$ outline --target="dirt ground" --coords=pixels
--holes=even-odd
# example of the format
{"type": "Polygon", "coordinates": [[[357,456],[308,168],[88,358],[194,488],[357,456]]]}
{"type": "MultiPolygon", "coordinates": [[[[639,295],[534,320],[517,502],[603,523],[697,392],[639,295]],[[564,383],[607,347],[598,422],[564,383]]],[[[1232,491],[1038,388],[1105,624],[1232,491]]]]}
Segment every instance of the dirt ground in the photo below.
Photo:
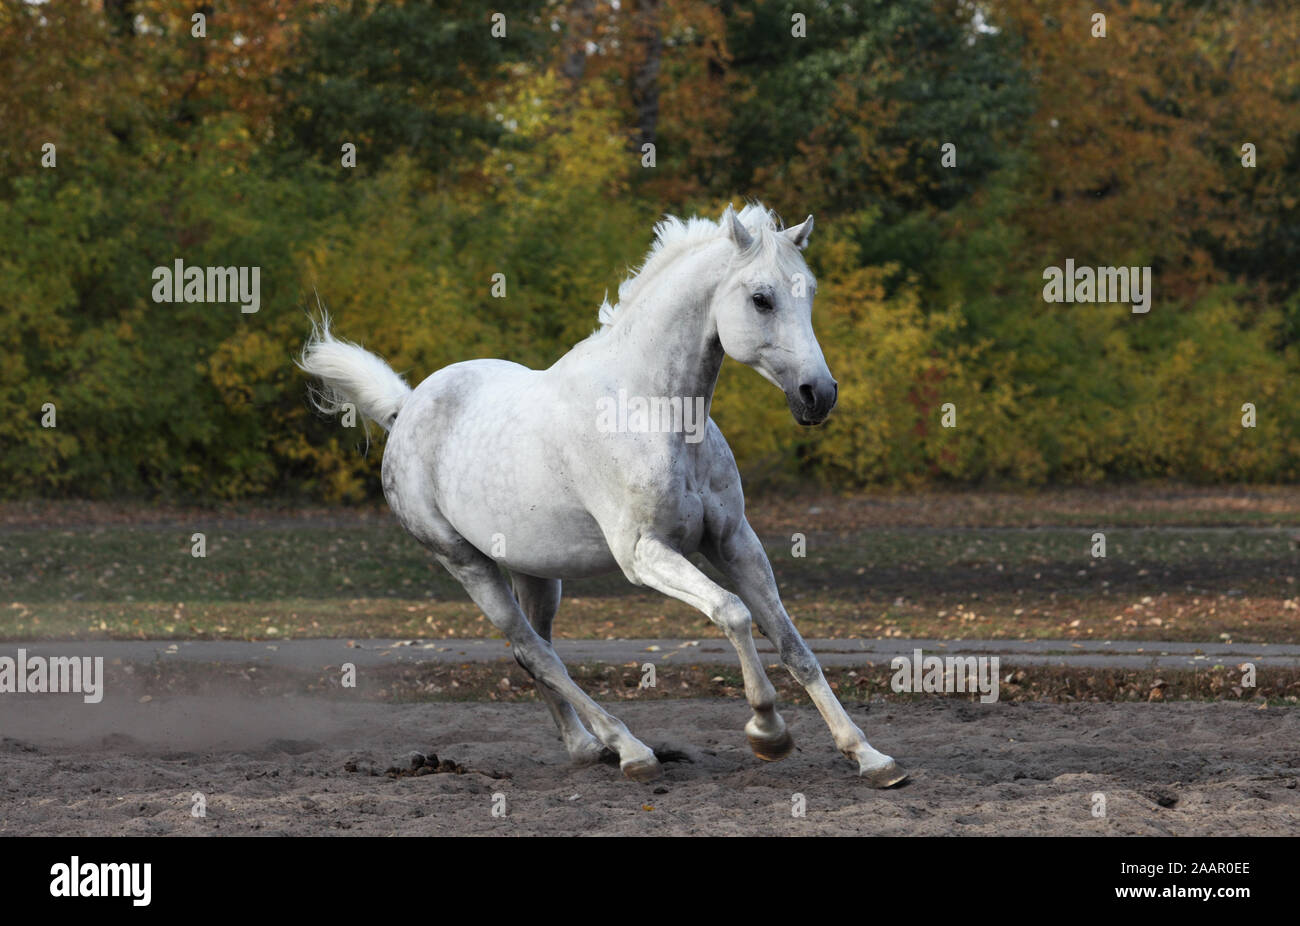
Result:
{"type": "Polygon", "coordinates": [[[1300,710],[1229,703],[979,704],[953,700],[855,705],[850,711],[878,748],[891,753],[915,773],[908,786],[884,792],[867,789],[835,751],[817,713],[808,707],[784,708],[798,748],[785,762],[763,765],[748,752],[741,729],[748,710],[735,700],[694,699],[620,704],[617,711],[636,734],[666,755],[666,776],[648,785],[625,781],[615,766],[570,767],[543,706],[536,703],[374,703],[292,697],[265,699],[179,695],[85,707],[62,696],[6,696],[0,710],[0,833],[47,835],[184,834],[407,835],[580,834],[593,835],[790,835],[1102,834],[1300,835],[1300,710]],[[191,816],[195,791],[204,795],[206,817],[191,816]],[[426,755],[425,768],[412,771],[411,752],[426,755]],[[1105,797],[1105,817],[1095,817],[1096,793],[1105,797]],[[792,812],[800,794],[807,807],[803,817],[792,812]]]}

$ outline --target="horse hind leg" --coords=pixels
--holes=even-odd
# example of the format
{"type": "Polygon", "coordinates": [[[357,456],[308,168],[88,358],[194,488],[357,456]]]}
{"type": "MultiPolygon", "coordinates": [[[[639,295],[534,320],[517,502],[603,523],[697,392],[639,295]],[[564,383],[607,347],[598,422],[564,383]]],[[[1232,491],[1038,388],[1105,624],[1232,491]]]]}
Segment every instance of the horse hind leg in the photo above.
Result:
{"type": "MultiPolygon", "coordinates": [[[[575,765],[591,765],[614,753],[601,744],[584,726],[573,706],[549,685],[534,676],[539,693],[546,704],[558,728],[565,748],[575,765]]],[[[560,580],[540,578],[519,573],[511,573],[513,589],[521,609],[536,632],[547,643],[551,643],[551,632],[561,595],[560,580]]]]}
{"type": "Polygon", "coordinates": [[[493,624],[507,636],[517,661],[540,683],[548,686],[569,703],[599,741],[617,753],[625,776],[638,781],[649,781],[660,776],[663,770],[650,747],[634,737],[622,722],[602,708],[573,681],[550,643],[542,638],[530,624],[496,563],[462,538],[454,542],[431,545],[436,557],[465,588],[475,602],[493,624]]]}

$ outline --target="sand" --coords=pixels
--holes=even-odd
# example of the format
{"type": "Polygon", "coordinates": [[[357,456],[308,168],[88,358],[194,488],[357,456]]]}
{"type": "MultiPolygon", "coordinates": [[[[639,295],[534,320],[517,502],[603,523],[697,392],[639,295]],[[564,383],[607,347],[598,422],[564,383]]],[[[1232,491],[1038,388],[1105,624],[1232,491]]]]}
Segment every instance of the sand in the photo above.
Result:
{"type": "Polygon", "coordinates": [[[71,696],[7,696],[0,703],[0,834],[314,835],[689,834],[723,835],[1164,834],[1300,835],[1300,710],[1224,703],[981,704],[941,699],[921,703],[852,705],[850,711],[875,745],[914,771],[910,784],[886,791],[871,790],[856,778],[854,766],[837,754],[815,710],[784,708],[798,749],[783,763],[763,764],[748,751],[742,731],[748,709],[735,700],[696,699],[620,704],[617,711],[635,733],[670,758],[660,781],[636,785],[611,766],[571,767],[543,706],[535,703],[355,703],[337,699],[171,696],[82,706],[71,696]],[[411,770],[411,752],[437,757],[446,771],[388,777],[389,766],[411,770]],[[1098,794],[1105,796],[1105,816],[1093,816],[1098,794]],[[207,816],[191,815],[199,793],[207,816]]]}

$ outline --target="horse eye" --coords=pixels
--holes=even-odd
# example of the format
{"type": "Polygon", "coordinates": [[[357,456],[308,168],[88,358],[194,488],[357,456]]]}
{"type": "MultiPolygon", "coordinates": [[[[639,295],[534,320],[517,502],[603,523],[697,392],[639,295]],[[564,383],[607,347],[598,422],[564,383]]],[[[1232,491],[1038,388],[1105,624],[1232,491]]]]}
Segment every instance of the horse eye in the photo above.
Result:
{"type": "Polygon", "coordinates": [[[762,311],[770,311],[773,307],[769,297],[763,292],[753,294],[752,299],[755,306],[762,311]]]}

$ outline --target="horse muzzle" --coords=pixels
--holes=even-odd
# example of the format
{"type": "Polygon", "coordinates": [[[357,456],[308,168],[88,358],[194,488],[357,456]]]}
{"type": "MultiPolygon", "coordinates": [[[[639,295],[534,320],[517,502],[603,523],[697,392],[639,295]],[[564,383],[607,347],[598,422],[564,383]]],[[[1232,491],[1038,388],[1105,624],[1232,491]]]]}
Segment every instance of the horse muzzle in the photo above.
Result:
{"type": "Polygon", "coordinates": [[[802,426],[814,426],[820,424],[827,418],[837,402],[838,392],[838,383],[831,378],[827,377],[802,383],[795,389],[786,393],[788,405],[796,421],[802,426]]]}

